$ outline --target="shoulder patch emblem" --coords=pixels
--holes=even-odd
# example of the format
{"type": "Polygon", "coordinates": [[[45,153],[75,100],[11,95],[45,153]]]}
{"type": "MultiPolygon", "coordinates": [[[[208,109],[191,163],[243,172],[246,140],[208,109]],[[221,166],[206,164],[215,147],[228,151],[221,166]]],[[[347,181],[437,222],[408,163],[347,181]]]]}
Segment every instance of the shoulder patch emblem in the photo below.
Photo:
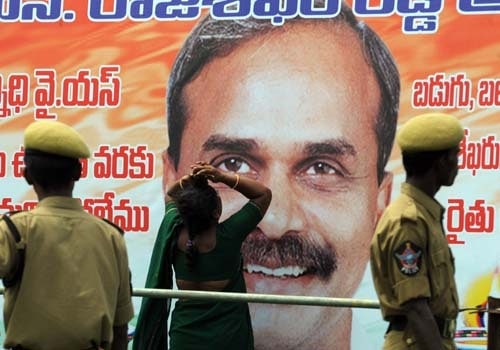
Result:
{"type": "Polygon", "coordinates": [[[406,241],[397,248],[394,253],[394,256],[397,262],[399,269],[404,275],[411,276],[416,275],[420,270],[422,262],[422,249],[410,241],[406,241]]]}

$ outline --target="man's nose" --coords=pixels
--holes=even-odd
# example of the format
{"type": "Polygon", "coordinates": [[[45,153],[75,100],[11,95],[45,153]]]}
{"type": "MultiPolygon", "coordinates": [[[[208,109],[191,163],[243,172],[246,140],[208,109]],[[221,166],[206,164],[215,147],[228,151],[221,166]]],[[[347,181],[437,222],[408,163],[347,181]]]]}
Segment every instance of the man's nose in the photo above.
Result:
{"type": "Polygon", "coordinates": [[[303,231],[306,225],[305,214],[303,210],[303,202],[298,194],[293,182],[294,178],[282,173],[282,176],[272,176],[268,184],[274,194],[269,208],[259,226],[268,239],[276,240],[288,233],[295,232],[295,233],[303,231]]]}

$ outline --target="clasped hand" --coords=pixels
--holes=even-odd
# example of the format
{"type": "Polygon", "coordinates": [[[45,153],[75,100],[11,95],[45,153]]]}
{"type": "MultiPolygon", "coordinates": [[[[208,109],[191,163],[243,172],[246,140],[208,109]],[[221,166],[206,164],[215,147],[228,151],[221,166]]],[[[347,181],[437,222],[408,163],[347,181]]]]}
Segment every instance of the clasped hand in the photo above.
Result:
{"type": "Polygon", "coordinates": [[[192,165],[191,166],[191,172],[188,176],[192,177],[196,177],[200,176],[215,183],[222,181],[223,177],[223,172],[216,168],[210,164],[202,161],[199,161],[192,165]]]}

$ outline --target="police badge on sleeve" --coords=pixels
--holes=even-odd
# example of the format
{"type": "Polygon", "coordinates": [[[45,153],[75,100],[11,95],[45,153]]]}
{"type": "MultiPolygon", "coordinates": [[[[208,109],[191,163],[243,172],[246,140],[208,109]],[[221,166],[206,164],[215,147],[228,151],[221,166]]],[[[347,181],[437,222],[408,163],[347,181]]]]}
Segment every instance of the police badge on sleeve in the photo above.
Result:
{"type": "Polygon", "coordinates": [[[397,262],[399,270],[405,275],[410,276],[416,275],[420,270],[422,262],[422,249],[411,241],[406,241],[397,248],[394,253],[394,256],[397,262]]]}

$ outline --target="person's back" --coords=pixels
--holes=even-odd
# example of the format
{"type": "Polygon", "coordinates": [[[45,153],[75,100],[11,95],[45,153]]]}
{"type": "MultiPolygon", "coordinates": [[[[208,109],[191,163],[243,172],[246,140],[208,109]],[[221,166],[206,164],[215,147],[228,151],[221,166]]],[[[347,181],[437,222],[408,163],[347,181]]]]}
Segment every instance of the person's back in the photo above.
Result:
{"type": "MultiPolygon", "coordinates": [[[[247,235],[254,229],[263,216],[269,205],[271,198],[271,191],[263,185],[252,179],[222,172],[208,164],[200,162],[192,167],[192,174],[170,185],[166,197],[166,212],[156,240],[147,280],[146,286],[150,288],[173,288],[172,266],[175,272],[176,284],[180,289],[233,292],[245,293],[246,289],[242,268],[241,246],[247,235]],[[215,183],[221,182],[241,193],[250,200],[238,211],[223,222],[218,223],[222,210],[222,203],[215,189],[208,185],[207,179],[215,183]]],[[[170,348],[178,349],[253,349],[253,335],[247,303],[235,302],[205,301],[188,300],[181,299],[176,303],[172,316],[170,334],[170,348]]],[[[165,348],[167,343],[167,321],[170,304],[166,302],[145,299],[141,308],[134,340],[134,349],[155,348],[165,348]]]]}
{"type": "Polygon", "coordinates": [[[216,226],[214,234],[200,236],[196,243],[197,252],[196,257],[196,263],[190,266],[189,257],[186,248],[189,239],[187,229],[181,229],[174,254],[174,260],[173,265],[176,277],[176,283],[179,289],[192,290],[219,291],[223,291],[231,281],[232,278],[240,271],[241,265],[241,255],[240,250],[243,242],[247,235],[253,227],[253,223],[260,221],[262,215],[260,210],[256,205],[249,202],[241,211],[216,226]],[[250,224],[245,227],[241,227],[242,217],[250,224]]]}
{"type": "Polygon", "coordinates": [[[4,314],[6,330],[5,348],[40,350],[47,349],[126,349],[127,324],[133,315],[127,254],[121,230],[110,223],[87,213],[78,199],[72,198],[73,184],[80,178],[81,168],[78,158],[88,156],[88,149],[73,130],[61,123],[51,122],[36,122],[25,131],[25,177],[28,183],[34,186],[39,202],[34,210],[10,214],[0,222],[0,276],[9,281],[5,293],[4,314]],[[16,271],[20,271],[20,279],[10,280],[16,271]],[[13,230],[19,232],[20,240],[17,244],[13,230]],[[57,147],[49,143],[55,139],[57,147]],[[7,219],[14,225],[9,227],[7,219]]]}
{"type": "MultiPolygon", "coordinates": [[[[120,285],[120,280],[127,271],[120,271],[119,261],[121,257],[117,253],[125,250],[123,239],[117,229],[104,221],[87,214],[76,199],[55,196],[43,199],[34,210],[13,215],[12,219],[26,244],[25,263],[22,281],[18,287],[7,288],[5,294],[5,321],[7,329],[6,345],[22,344],[28,349],[47,348],[40,344],[50,344],[50,349],[89,348],[93,343],[100,344],[111,340],[118,295],[117,290],[120,285]]],[[[119,314],[121,324],[129,322],[119,314]]]]}

